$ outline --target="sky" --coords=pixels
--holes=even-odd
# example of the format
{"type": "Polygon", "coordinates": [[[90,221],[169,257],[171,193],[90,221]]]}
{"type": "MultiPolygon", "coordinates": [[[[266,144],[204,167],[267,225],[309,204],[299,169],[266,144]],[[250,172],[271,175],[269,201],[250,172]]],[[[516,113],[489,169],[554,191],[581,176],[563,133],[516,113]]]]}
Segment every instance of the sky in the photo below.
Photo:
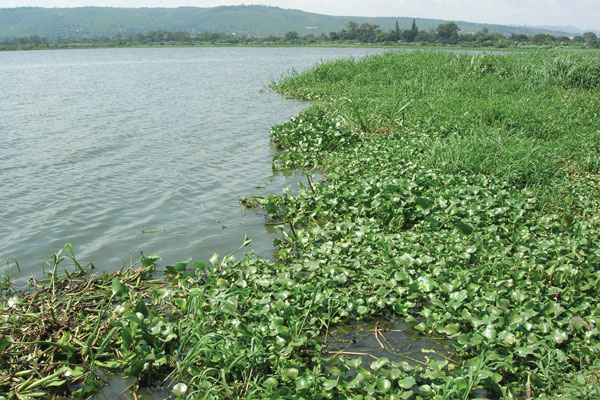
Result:
{"type": "Polygon", "coordinates": [[[174,7],[183,6],[212,7],[222,5],[257,4],[269,5],[331,15],[358,16],[404,16],[510,25],[550,25],[575,26],[582,29],[596,31],[600,30],[600,0],[282,0],[278,1],[266,0],[245,1],[241,0],[0,0],[0,8],[7,8],[28,6],[53,7],[103,6],[122,7],[174,7]]]}

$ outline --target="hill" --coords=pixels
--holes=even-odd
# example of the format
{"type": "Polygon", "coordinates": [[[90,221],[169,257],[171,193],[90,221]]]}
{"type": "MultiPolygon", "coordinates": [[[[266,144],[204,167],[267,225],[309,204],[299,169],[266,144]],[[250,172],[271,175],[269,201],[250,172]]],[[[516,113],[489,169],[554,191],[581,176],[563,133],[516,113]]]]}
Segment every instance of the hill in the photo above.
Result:
{"type": "MultiPolygon", "coordinates": [[[[222,6],[210,8],[187,7],[171,8],[121,8],[99,7],[61,8],[45,8],[29,7],[0,9],[0,39],[25,36],[37,34],[52,39],[63,38],[72,39],[144,33],[155,30],[186,31],[193,33],[212,32],[253,35],[282,35],[290,31],[295,31],[302,35],[312,33],[316,35],[342,30],[350,20],[360,23],[378,24],[383,30],[393,29],[397,20],[401,29],[409,29],[413,17],[373,17],[331,16],[266,6],[222,6]]],[[[534,35],[540,33],[556,35],[568,35],[569,33],[539,28],[483,24],[460,21],[456,21],[463,32],[477,32],[487,28],[491,33],[498,32],[508,35],[513,32],[519,34],[534,35]]],[[[450,21],[416,18],[417,27],[421,30],[435,29],[438,25],[450,21]]]]}

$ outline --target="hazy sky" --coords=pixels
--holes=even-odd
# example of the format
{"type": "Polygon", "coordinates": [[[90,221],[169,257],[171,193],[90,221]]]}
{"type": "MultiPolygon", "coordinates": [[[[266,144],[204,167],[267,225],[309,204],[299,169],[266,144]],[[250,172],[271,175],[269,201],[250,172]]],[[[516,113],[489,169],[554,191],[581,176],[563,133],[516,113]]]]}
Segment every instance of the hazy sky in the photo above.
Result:
{"type": "MultiPolygon", "coordinates": [[[[325,14],[352,16],[404,16],[516,25],[572,25],[584,29],[600,30],[600,0],[284,0],[278,1],[266,0],[244,1],[244,4],[264,4],[325,14]]],[[[189,6],[206,7],[242,4],[243,0],[92,0],[0,0],[0,8],[25,6],[60,7],[95,6],[134,7],[166,7],[189,6]]]]}

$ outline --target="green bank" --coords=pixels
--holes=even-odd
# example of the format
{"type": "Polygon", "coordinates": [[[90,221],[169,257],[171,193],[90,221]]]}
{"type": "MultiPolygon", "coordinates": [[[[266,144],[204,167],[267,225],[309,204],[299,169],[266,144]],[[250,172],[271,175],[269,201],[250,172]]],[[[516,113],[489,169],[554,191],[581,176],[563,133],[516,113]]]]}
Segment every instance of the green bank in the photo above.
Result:
{"type": "Polygon", "coordinates": [[[0,313],[0,396],[19,399],[55,396],[89,397],[112,371],[138,378],[134,391],[144,386],[167,386],[177,398],[387,399],[550,398],[593,398],[598,396],[600,221],[598,168],[600,164],[600,60],[597,54],[537,53],[497,55],[472,55],[424,52],[390,54],[328,63],[272,84],[275,89],[288,96],[315,102],[294,120],[273,129],[271,138],[280,151],[273,161],[274,169],[298,168],[322,175],[319,181],[310,178],[296,191],[242,199],[242,205],[264,211],[268,223],[281,228],[276,262],[237,253],[212,257],[208,262],[188,260],[157,270],[158,256],[146,255],[127,269],[114,274],[97,275],[77,263],[69,246],[48,261],[49,279],[26,291],[16,290],[6,275],[1,286],[0,313]],[[369,326],[378,344],[390,354],[383,358],[374,350],[353,351],[352,344],[331,346],[331,332],[350,331],[357,326],[369,326]],[[446,353],[422,346],[422,359],[393,347],[398,323],[424,340],[439,340],[453,349],[446,353]]]}

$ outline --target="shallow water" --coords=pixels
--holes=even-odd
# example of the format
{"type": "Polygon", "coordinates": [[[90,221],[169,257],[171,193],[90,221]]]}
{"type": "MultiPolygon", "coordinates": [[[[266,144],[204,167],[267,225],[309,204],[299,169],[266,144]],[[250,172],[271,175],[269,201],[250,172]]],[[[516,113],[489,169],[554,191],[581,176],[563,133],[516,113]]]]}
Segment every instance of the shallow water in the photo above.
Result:
{"type": "Polygon", "coordinates": [[[417,324],[396,320],[392,321],[384,320],[376,322],[363,322],[337,327],[327,333],[327,337],[323,338],[323,350],[328,354],[344,356],[348,360],[359,356],[369,363],[376,359],[383,357],[395,362],[404,362],[412,366],[423,365],[428,359],[445,360],[450,360],[453,353],[453,341],[442,337],[438,338],[424,335],[413,327],[417,324]]]}
{"type": "MultiPolygon", "coordinates": [[[[275,233],[266,231],[263,218],[238,206],[238,197],[279,191],[295,182],[272,174],[270,162],[273,155],[268,136],[271,125],[285,122],[305,107],[305,103],[286,99],[265,87],[269,82],[293,70],[302,70],[323,60],[362,56],[382,51],[374,49],[279,48],[168,48],[164,49],[112,49],[12,52],[0,52],[0,227],[0,262],[17,258],[22,270],[21,279],[42,276],[41,264],[68,242],[72,243],[78,259],[82,264],[93,263],[100,270],[115,270],[138,258],[140,251],[161,255],[163,263],[173,263],[187,258],[208,259],[213,252],[226,253],[242,244],[245,233],[253,240],[252,247],[261,256],[270,256],[275,233]]],[[[14,265],[10,271],[13,278],[17,275],[14,265]]]]}

